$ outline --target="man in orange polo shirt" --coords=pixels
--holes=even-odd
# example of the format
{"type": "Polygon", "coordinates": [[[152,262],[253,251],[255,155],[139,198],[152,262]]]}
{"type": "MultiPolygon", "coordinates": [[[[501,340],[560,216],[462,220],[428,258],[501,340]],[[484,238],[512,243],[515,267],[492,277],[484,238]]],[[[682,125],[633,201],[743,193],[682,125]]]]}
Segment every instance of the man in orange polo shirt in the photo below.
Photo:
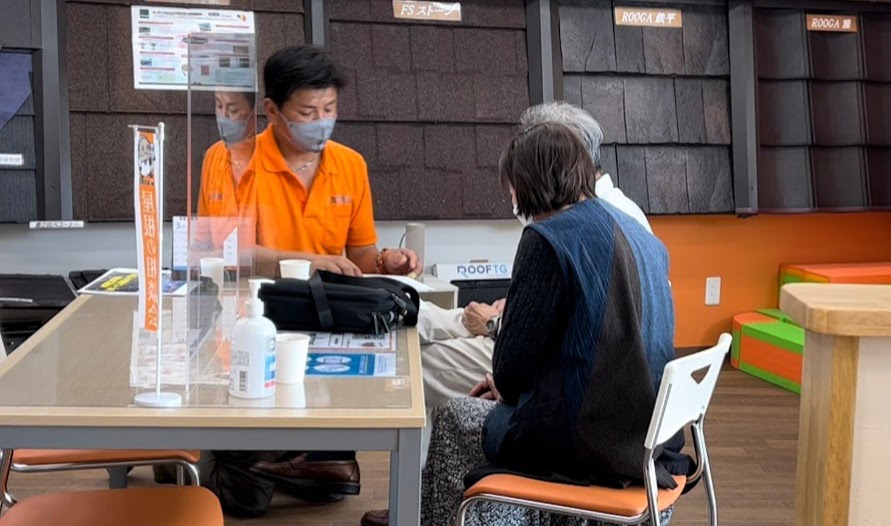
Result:
{"type": "Polygon", "coordinates": [[[359,153],[330,139],[337,118],[338,92],[345,82],[341,73],[322,49],[312,46],[300,46],[282,49],[267,60],[264,70],[266,96],[263,105],[271,124],[258,136],[254,162],[259,260],[267,264],[294,258],[312,260],[313,268],[351,275],[366,273],[401,274],[419,273],[421,265],[415,253],[406,249],[378,250],[367,164],[359,153]]]}
{"type": "MultiPolygon", "coordinates": [[[[366,273],[401,274],[419,273],[422,264],[414,252],[406,249],[378,250],[366,162],[359,153],[330,139],[337,116],[338,93],[345,80],[330,58],[320,49],[309,45],[282,49],[269,58],[264,67],[266,97],[263,102],[270,124],[258,137],[249,172],[249,199],[253,200],[256,221],[258,273],[268,275],[278,272],[278,260],[294,258],[312,260],[313,268],[351,275],[366,273]]],[[[201,482],[215,492],[227,512],[242,516],[255,516],[262,513],[272,496],[273,488],[278,487],[304,498],[328,500],[334,495],[359,493],[360,475],[354,452],[235,452],[215,451],[205,456],[206,470],[201,482]]],[[[236,203],[243,195],[235,192],[236,203]]]]}
{"type": "Polygon", "coordinates": [[[198,199],[198,217],[209,218],[227,218],[237,224],[200,223],[195,237],[199,244],[208,244],[220,249],[234,226],[238,226],[239,246],[245,250],[252,250],[256,242],[254,229],[255,201],[253,181],[253,171],[250,165],[255,147],[256,128],[255,97],[254,92],[233,92],[219,91],[214,94],[216,119],[221,140],[215,143],[206,151],[202,165],[201,181],[198,199]]]}

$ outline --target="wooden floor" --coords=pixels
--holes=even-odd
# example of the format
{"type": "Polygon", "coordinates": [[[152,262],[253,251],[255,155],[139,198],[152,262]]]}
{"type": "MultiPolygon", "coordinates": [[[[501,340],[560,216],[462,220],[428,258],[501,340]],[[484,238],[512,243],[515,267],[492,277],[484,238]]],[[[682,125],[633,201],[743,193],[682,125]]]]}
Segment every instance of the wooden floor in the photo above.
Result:
{"type": "MultiPolygon", "coordinates": [[[[799,396],[728,368],[722,374],[708,417],[706,433],[716,484],[721,526],[775,526],[793,524],[794,489],[799,396]]],[[[389,461],[386,453],[362,453],[359,457],[362,470],[362,494],[337,503],[314,505],[277,495],[268,514],[261,519],[243,520],[228,519],[226,525],[277,526],[315,525],[320,526],[355,526],[366,509],[387,507],[389,461]]],[[[107,484],[103,472],[84,472],[73,474],[12,474],[10,486],[17,498],[48,491],[100,488],[107,484]]],[[[672,526],[695,526],[707,524],[707,514],[702,484],[682,498],[677,507],[672,526]]],[[[152,485],[150,468],[139,468],[130,475],[130,486],[152,485]]]]}

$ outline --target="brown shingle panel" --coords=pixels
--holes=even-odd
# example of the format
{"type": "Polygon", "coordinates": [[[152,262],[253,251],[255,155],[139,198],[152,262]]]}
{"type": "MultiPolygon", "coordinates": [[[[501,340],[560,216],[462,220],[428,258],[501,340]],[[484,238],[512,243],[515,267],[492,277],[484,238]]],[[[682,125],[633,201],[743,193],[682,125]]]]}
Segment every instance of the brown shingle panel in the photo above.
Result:
{"type": "Polygon", "coordinates": [[[869,182],[870,202],[871,206],[891,207],[891,148],[868,148],[866,152],[868,174],[869,182]]]}
{"type": "Polygon", "coordinates": [[[756,9],[754,19],[757,73],[761,78],[780,79],[797,79],[806,78],[808,74],[808,62],[804,16],[802,12],[797,10],[771,9],[756,9]]]}
{"type": "Polygon", "coordinates": [[[646,147],[646,155],[647,190],[649,199],[649,211],[653,214],[681,214],[690,213],[690,205],[688,196],[686,174],[686,150],[681,147],[646,147]]]}
{"type": "Polygon", "coordinates": [[[729,58],[728,23],[725,8],[685,6],[683,14],[684,23],[683,30],[685,68],[687,75],[701,75],[718,76],[729,75],[729,58]]]}
{"type": "Polygon", "coordinates": [[[759,208],[764,209],[808,209],[813,208],[811,169],[809,149],[805,147],[774,148],[762,147],[758,159],[758,182],[759,208]]]}
{"type": "Polygon", "coordinates": [[[602,76],[585,76],[581,78],[582,102],[582,107],[590,113],[600,124],[604,133],[604,142],[623,144],[627,142],[625,119],[625,86],[622,78],[602,76]]]}
{"type": "Polygon", "coordinates": [[[733,190],[731,174],[730,149],[719,145],[718,147],[692,147],[686,149],[686,179],[691,213],[713,213],[730,212],[734,211],[733,190]]]}
{"type": "Polygon", "coordinates": [[[678,132],[674,86],[673,79],[661,77],[636,77],[625,79],[625,115],[627,138],[628,142],[634,144],[659,143],[670,143],[678,141],[678,132]]]}
{"type": "Polygon", "coordinates": [[[812,148],[815,195],[817,208],[826,209],[866,206],[866,191],[864,182],[865,168],[862,148],[857,147],[847,147],[843,148],[812,148]]]}
{"type": "MultiPolygon", "coordinates": [[[[98,5],[72,3],[65,4],[67,20],[67,27],[77,29],[67,31],[67,61],[69,102],[71,111],[107,111],[109,106],[108,52],[108,28],[107,7],[98,5]]],[[[132,69],[129,75],[132,78],[132,69]]]]}
{"type": "Polygon", "coordinates": [[[767,146],[779,146],[806,145],[811,142],[810,107],[808,100],[807,83],[803,81],[767,81],[761,80],[758,85],[758,99],[759,135],[761,144],[767,146]]]}
{"type": "Polygon", "coordinates": [[[812,81],[810,84],[811,108],[814,144],[818,145],[835,146],[859,145],[864,142],[863,123],[862,119],[861,86],[859,82],[824,82],[812,81]]]}

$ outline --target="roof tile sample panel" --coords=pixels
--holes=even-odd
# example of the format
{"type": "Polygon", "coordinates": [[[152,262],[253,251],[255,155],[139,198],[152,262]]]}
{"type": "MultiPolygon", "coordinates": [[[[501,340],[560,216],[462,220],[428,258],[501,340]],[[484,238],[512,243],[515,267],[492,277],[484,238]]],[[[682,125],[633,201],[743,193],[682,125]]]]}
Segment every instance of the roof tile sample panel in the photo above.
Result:
{"type": "Polygon", "coordinates": [[[616,153],[616,146],[612,145],[602,145],[600,149],[601,158],[600,161],[600,166],[602,173],[610,175],[615,185],[620,187],[619,176],[616,153]]]}
{"type": "Polygon", "coordinates": [[[810,50],[812,78],[820,80],[859,80],[863,76],[861,61],[860,44],[860,33],[849,33],[821,31],[808,31],[810,50]]]}
{"type": "Polygon", "coordinates": [[[868,83],[864,85],[867,128],[867,141],[869,145],[884,146],[891,146],[891,84],[877,84],[868,83]]]}
{"type": "MultiPolygon", "coordinates": [[[[394,18],[391,0],[330,0],[325,4],[330,15],[330,48],[337,62],[347,71],[354,89],[348,85],[341,97],[341,121],[352,128],[343,141],[367,157],[374,195],[376,219],[445,219],[510,217],[510,206],[500,206],[506,197],[498,182],[496,166],[503,147],[515,131],[517,120],[529,104],[525,27],[525,4],[520,0],[495,0],[462,4],[462,23],[423,22],[394,18]],[[413,192],[412,188],[424,188],[425,192],[413,192]]],[[[566,91],[575,91],[575,102],[581,103],[581,82],[566,81],[566,91]]]]}
{"type": "Polygon", "coordinates": [[[671,78],[658,78],[636,77],[625,79],[625,116],[628,142],[637,144],[656,143],[669,143],[678,141],[678,132],[674,83],[671,78]]]}
{"type": "Polygon", "coordinates": [[[721,79],[708,79],[702,81],[703,97],[703,107],[706,131],[706,142],[710,144],[716,144],[731,145],[731,138],[730,103],[729,82],[721,79]]]}
{"type": "Polygon", "coordinates": [[[808,65],[804,15],[798,10],[756,9],[754,18],[757,73],[761,78],[780,79],[799,79],[806,78],[808,73],[808,65]]]}
{"type": "Polygon", "coordinates": [[[564,75],[563,80],[563,89],[564,93],[563,100],[568,103],[578,106],[582,106],[582,83],[585,77],[578,75],[564,75]]]}
{"type": "Polygon", "coordinates": [[[758,85],[758,111],[760,140],[762,145],[772,146],[801,145],[808,145],[811,139],[810,114],[808,102],[807,84],[803,81],[762,81],[758,85]]]}
{"type": "Polygon", "coordinates": [[[686,179],[691,213],[711,213],[730,212],[734,211],[733,189],[731,173],[730,150],[725,147],[691,147],[686,150],[686,179]]]}
{"type": "Polygon", "coordinates": [[[603,130],[605,143],[626,143],[625,115],[625,102],[624,83],[621,78],[611,77],[587,76],[582,79],[582,107],[590,113],[600,124],[603,130]]]}
{"type": "Polygon", "coordinates": [[[0,174],[0,195],[4,196],[3,204],[0,208],[0,223],[9,222],[22,223],[37,219],[36,176],[36,172],[23,170],[2,170],[0,174]]]}
{"type": "Polygon", "coordinates": [[[858,208],[866,206],[866,199],[863,176],[865,172],[861,147],[852,147],[850,148],[814,148],[812,151],[816,205],[818,209],[851,208],[858,208]]]}
{"type": "Polygon", "coordinates": [[[614,30],[615,38],[615,45],[617,68],[618,72],[635,73],[642,73],[646,71],[646,66],[642,28],[633,26],[616,26],[614,30]]]}
{"type": "Polygon", "coordinates": [[[706,125],[703,108],[703,98],[702,81],[698,79],[675,78],[675,91],[677,111],[679,142],[700,144],[706,142],[706,125]]]}
{"type": "Polygon", "coordinates": [[[687,189],[686,170],[686,150],[681,147],[646,147],[646,170],[650,212],[656,214],[681,214],[690,212],[690,207],[687,189]]]}
{"type": "Polygon", "coordinates": [[[559,8],[561,46],[564,72],[583,72],[616,71],[616,59],[611,2],[607,0],[598,0],[586,5],[564,5],[559,8]]]}
{"type": "Polygon", "coordinates": [[[891,148],[869,148],[866,150],[868,175],[869,181],[870,203],[872,207],[891,207],[891,148]]]}
{"type": "Polygon", "coordinates": [[[108,65],[106,60],[97,60],[97,57],[108,57],[107,18],[108,10],[105,6],[67,2],[65,5],[68,27],[76,27],[76,31],[66,31],[67,44],[66,48],[67,58],[69,104],[71,111],[107,111],[109,106],[108,65]]]}
{"type": "Polygon", "coordinates": [[[863,134],[861,95],[861,87],[859,82],[822,82],[812,81],[810,85],[814,144],[822,146],[835,146],[858,145],[862,144],[864,139],[863,134]]]}
{"type": "Polygon", "coordinates": [[[683,29],[683,38],[686,74],[691,75],[729,75],[729,44],[727,30],[728,26],[726,11],[723,7],[719,8],[684,6],[683,15],[684,24],[683,29]]]}
{"type": "Polygon", "coordinates": [[[627,196],[640,206],[645,213],[650,213],[647,182],[646,148],[637,146],[616,146],[618,181],[614,181],[623,191],[627,196]]]}
{"type": "Polygon", "coordinates": [[[764,210],[795,209],[809,209],[813,207],[809,149],[805,147],[785,148],[772,148],[762,147],[758,160],[758,181],[759,207],[764,210]]]}
{"type": "Polygon", "coordinates": [[[862,16],[860,20],[865,60],[866,78],[875,81],[891,81],[891,15],[887,14],[872,13],[868,16],[862,16]]]}
{"type": "Polygon", "coordinates": [[[685,75],[683,32],[681,28],[658,28],[644,27],[642,31],[646,74],[685,75]]]}

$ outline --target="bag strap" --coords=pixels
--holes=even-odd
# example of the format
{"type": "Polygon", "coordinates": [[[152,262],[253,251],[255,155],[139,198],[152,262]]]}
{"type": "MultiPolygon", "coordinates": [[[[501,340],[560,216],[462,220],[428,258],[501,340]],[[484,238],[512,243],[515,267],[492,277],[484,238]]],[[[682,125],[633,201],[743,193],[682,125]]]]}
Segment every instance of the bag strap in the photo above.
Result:
{"type": "Polygon", "coordinates": [[[308,281],[310,290],[316,309],[319,318],[320,326],[323,331],[329,331],[333,329],[334,325],[334,321],[331,309],[327,297],[322,279],[318,272],[311,275],[308,281]]]}
{"type": "Polygon", "coordinates": [[[382,289],[393,294],[403,300],[408,296],[409,302],[405,302],[405,310],[404,321],[406,325],[413,326],[417,324],[420,302],[420,298],[417,290],[410,286],[401,283],[397,281],[383,278],[352,277],[325,271],[317,271],[316,273],[320,278],[324,282],[359,286],[369,288],[375,288],[382,289]]]}

